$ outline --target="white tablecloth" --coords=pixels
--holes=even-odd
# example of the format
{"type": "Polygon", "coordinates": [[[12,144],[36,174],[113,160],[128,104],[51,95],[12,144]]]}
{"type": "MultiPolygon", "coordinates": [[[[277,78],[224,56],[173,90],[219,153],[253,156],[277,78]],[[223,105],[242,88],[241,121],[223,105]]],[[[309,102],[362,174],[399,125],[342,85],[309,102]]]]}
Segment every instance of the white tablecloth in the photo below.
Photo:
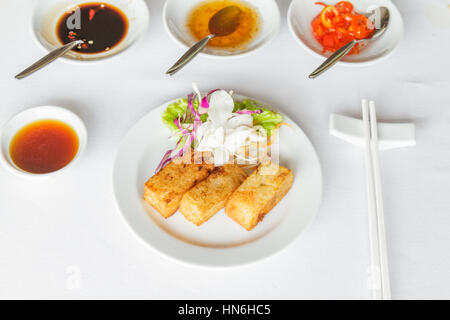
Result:
{"type": "Polygon", "coordinates": [[[0,167],[0,298],[275,298],[370,298],[367,287],[369,255],[364,161],[361,151],[329,135],[328,118],[331,112],[360,116],[360,98],[376,100],[379,119],[389,121],[413,121],[417,126],[417,147],[385,151],[381,159],[390,268],[393,298],[450,298],[450,35],[450,9],[448,0],[396,0],[405,24],[405,38],[394,55],[382,63],[363,68],[338,67],[313,81],[305,76],[321,61],[303,50],[293,39],[287,28],[286,13],[290,0],[278,0],[283,20],[280,33],[271,45],[253,55],[229,61],[219,61],[200,57],[173,78],[164,76],[164,72],[183,52],[168,36],[163,28],[161,16],[163,1],[149,1],[151,21],[147,37],[140,47],[112,63],[107,62],[80,66],[60,61],[24,80],[14,80],[14,75],[43,54],[34,41],[31,31],[32,0],[3,0],[0,4],[0,28],[3,32],[0,56],[0,124],[21,110],[38,105],[58,105],[73,110],[85,120],[89,133],[89,143],[85,155],[73,170],[47,181],[24,180],[0,167]],[[160,256],[135,237],[122,219],[114,201],[111,180],[113,159],[121,138],[138,119],[162,102],[189,93],[191,81],[196,81],[202,89],[225,88],[267,101],[292,116],[311,138],[321,159],[324,177],[324,196],[320,211],[312,226],[294,243],[279,254],[255,265],[225,270],[208,270],[184,266],[160,256]]]}

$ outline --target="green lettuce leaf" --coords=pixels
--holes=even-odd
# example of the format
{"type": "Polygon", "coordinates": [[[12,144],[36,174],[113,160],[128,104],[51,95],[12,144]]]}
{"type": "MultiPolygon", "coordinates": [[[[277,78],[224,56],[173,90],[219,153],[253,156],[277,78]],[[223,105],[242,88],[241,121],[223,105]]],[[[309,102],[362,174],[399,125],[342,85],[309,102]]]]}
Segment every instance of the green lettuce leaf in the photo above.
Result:
{"type": "MultiPolygon", "coordinates": [[[[172,133],[176,133],[178,130],[177,126],[174,124],[174,120],[179,117],[181,117],[185,114],[187,107],[187,99],[180,99],[175,102],[167,106],[166,110],[162,114],[162,120],[165,125],[169,128],[172,133]]],[[[198,108],[198,100],[193,101],[193,105],[196,111],[198,108]]],[[[207,118],[207,114],[203,114],[201,117],[202,122],[205,122],[207,118]]]]}
{"type": "Polygon", "coordinates": [[[243,101],[239,101],[235,102],[235,107],[233,112],[240,110],[258,110],[260,109],[264,111],[260,114],[252,114],[254,121],[254,125],[259,125],[263,127],[266,131],[269,138],[271,136],[274,129],[277,125],[283,121],[283,119],[281,115],[265,107],[260,106],[257,101],[248,99],[243,101]]]}

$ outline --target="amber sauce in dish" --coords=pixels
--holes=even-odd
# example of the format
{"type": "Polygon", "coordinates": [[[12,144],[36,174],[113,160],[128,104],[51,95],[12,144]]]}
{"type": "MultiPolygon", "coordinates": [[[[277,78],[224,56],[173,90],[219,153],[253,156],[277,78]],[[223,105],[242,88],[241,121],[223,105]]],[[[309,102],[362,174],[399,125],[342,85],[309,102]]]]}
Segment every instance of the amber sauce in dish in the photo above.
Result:
{"type": "Polygon", "coordinates": [[[81,4],[65,13],[59,20],[56,28],[56,32],[60,41],[65,44],[75,40],[83,40],[84,42],[72,50],[83,53],[98,53],[108,51],[122,41],[125,37],[128,31],[128,20],[125,14],[119,9],[109,4],[97,2],[81,4]],[[79,9],[80,16],[80,29],[76,29],[74,14],[79,9]]]}
{"type": "Polygon", "coordinates": [[[72,161],[78,152],[79,142],[77,134],[69,125],[57,120],[41,120],[29,124],[16,133],[10,144],[10,157],[16,166],[27,172],[38,174],[50,173],[58,170],[64,167],[72,161]]]}
{"type": "Polygon", "coordinates": [[[242,11],[239,25],[235,32],[227,36],[213,38],[208,44],[208,47],[212,47],[230,49],[239,49],[246,46],[252,41],[259,31],[260,25],[260,17],[256,10],[244,2],[235,0],[214,0],[203,2],[193,9],[188,18],[187,26],[192,35],[196,40],[200,40],[210,34],[209,26],[209,22],[213,15],[225,7],[232,5],[238,6],[242,11]]]}

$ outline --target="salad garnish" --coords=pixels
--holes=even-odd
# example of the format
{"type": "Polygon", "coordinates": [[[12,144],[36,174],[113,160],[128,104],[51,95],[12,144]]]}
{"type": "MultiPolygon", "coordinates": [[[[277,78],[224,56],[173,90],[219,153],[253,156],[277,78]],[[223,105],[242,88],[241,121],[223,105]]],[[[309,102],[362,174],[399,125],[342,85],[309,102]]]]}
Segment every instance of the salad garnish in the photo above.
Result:
{"type": "Polygon", "coordinates": [[[172,160],[182,156],[192,148],[199,152],[211,152],[214,156],[214,165],[221,166],[234,156],[242,156],[242,147],[248,146],[252,143],[264,143],[268,145],[267,141],[282,122],[282,115],[265,107],[261,107],[256,101],[247,99],[242,101],[234,101],[231,93],[219,89],[211,90],[203,98],[195,82],[192,87],[194,92],[189,94],[186,99],[181,99],[169,105],[162,115],[162,120],[171,132],[171,136],[176,142],[175,147],[165,153],[160,163],[156,169],[156,173],[172,160]]]}

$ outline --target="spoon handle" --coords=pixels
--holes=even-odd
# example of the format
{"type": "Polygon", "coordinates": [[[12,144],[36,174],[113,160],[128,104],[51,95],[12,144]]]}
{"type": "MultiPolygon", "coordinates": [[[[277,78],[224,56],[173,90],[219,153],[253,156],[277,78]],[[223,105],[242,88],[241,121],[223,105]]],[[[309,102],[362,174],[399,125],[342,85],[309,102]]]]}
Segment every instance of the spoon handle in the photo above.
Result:
{"type": "Polygon", "coordinates": [[[335,64],[344,56],[357,44],[357,40],[353,40],[348,43],[339,49],[335,52],[323,63],[315,70],[309,75],[309,78],[312,79],[323,73],[335,64]]]}
{"type": "Polygon", "coordinates": [[[79,44],[83,43],[83,41],[81,40],[77,40],[69,43],[54,50],[33,64],[32,65],[15,76],[16,79],[22,79],[45,66],[59,57],[63,55],[68,51],[72,49],[79,44]]]}
{"type": "Polygon", "coordinates": [[[167,74],[172,75],[179,71],[181,69],[189,62],[199,53],[201,52],[208,43],[208,42],[215,36],[211,34],[204,38],[198,42],[187,51],[166,73],[167,74]]]}

